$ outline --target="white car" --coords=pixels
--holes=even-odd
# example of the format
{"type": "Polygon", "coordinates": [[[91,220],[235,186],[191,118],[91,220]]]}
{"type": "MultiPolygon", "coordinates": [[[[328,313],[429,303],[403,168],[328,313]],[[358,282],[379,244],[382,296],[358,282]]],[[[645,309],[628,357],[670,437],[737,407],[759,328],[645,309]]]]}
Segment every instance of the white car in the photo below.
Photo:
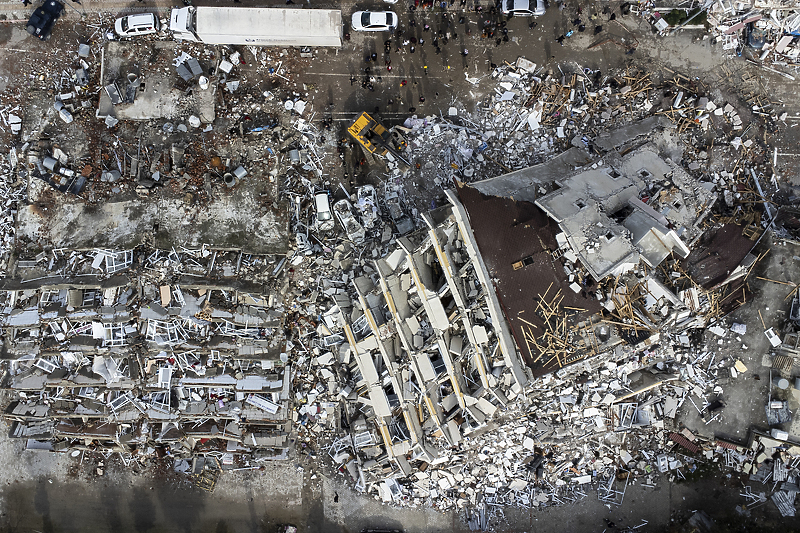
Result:
{"type": "Polygon", "coordinates": [[[351,26],[354,31],[394,31],[398,23],[398,17],[393,11],[358,11],[352,14],[351,26]]]}
{"type": "Polygon", "coordinates": [[[504,15],[511,16],[511,15],[523,17],[544,15],[546,8],[544,0],[502,0],[502,11],[504,15]]]}
{"type": "Polygon", "coordinates": [[[348,238],[357,244],[361,244],[364,240],[366,233],[364,228],[356,219],[353,213],[352,206],[348,200],[344,199],[334,203],[333,209],[335,213],[346,233],[348,238]]]}
{"type": "Polygon", "coordinates": [[[363,224],[366,229],[372,229],[378,219],[380,212],[378,205],[376,192],[374,187],[368,184],[361,187],[358,191],[357,195],[358,201],[357,206],[361,213],[362,220],[363,224]]]}
{"type": "Polygon", "coordinates": [[[315,195],[316,223],[317,230],[323,232],[327,232],[333,229],[335,225],[335,222],[330,207],[329,198],[327,192],[320,192],[315,195]]]}
{"type": "Polygon", "coordinates": [[[160,29],[160,23],[158,17],[152,13],[145,13],[141,14],[129,15],[117,19],[115,23],[115,32],[121,37],[129,37],[157,33],[160,29]]]}

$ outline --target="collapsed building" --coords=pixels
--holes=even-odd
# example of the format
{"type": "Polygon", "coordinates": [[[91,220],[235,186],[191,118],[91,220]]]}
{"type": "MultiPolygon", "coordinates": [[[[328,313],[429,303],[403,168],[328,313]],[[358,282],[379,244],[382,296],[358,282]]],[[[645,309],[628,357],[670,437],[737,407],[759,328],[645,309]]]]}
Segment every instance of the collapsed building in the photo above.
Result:
{"type": "MultiPolygon", "coordinates": [[[[677,374],[661,362],[655,378],[642,380],[641,371],[660,359],[656,355],[690,350],[690,331],[710,327],[724,335],[720,319],[743,302],[742,285],[731,288],[756,262],[751,252],[763,234],[733,223],[715,224],[711,212],[718,199],[713,184],[698,181],[673,162],[659,157],[657,148],[637,132],[653,129],[651,120],[620,134],[608,152],[594,155],[576,146],[544,163],[445,191],[447,204],[422,215],[422,227],[373,253],[374,260],[349,265],[352,278],[337,289],[336,304],[323,314],[322,342],[310,374],[329,380],[327,388],[346,400],[342,422],[330,416],[300,436],[321,444],[359,490],[374,491],[388,503],[433,501],[443,508],[491,504],[547,505],[580,497],[582,484],[600,481],[603,501],[621,501],[614,459],[576,471],[571,484],[563,485],[565,470],[554,464],[555,480],[542,474],[544,448],[558,443],[569,450],[568,436],[604,436],[608,444],[617,439],[606,431],[661,430],[646,437],[647,447],[665,450],[665,420],[673,419],[690,389],[675,387],[675,392],[640,403],[636,397],[676,382],[677,374]],[[507,421],[499,431],[514,459],[502,468],[469,467],[472,461],[497,452],[482,429],[492,417],[507,421]],[[557,389],[561,406],[584,420],[576,430],[559,429],[537,415],[557,389]],[[589,380],[591,396],[577,406],[574,379],[589,380]],[[328,369],[338,361],[347,367],[344,390],[332,383],[343,378],[328,369]],[[611,384],[592,381],[597,374],[619,376],[611,384]],[[329,429],[340,432],[338,437],[324,437],[329,429]]],[[[707,377],[695,391],[712,402],[715,378],[707,377]]],[[[721,363],[714,373],[728,371],[728,362],[721,363]]],[[[673,470],[686,463],[672,460],[673,470]]]]}
{"type": "Polygon", "coordinates": [[[680,262],[690,256],[689,246],[703,235],[702,226],[717,198],[708,185],[701,184],[676,165],[659,157],[653,145],[645,144],[621,157],[613,152],[594,159],[576,147],[538,166],[460,187],[459,194],[477,220],[476,235],[491,262],[491,270],[519,349],[537,375],[559,370],[591,355],[606,354],[623,340],[658,342],[658,331],[669,325],[684,329],[704,326],[706,321],[695,316],[703,313],[696,302],[686,301],[686,291],[674,291],[664,285],[673,281],[656,270],[669,256],[680,262]],[[509,242],[496,247],[496,235],[509,234],[509,242]],[[601,310],[612,317],[599,318],[601,310]],[[579,170],[568,170],[578,162],[579,170]]]}
{"type": "MultiPolygon", "coordinates": [[[[285,332],[284,271],[288,241],[286,205],[279,201],[276,161],[247,157],[264,138],[216,131],[208,123],[215,121],[214,96],[219,80],[198,80],[199,61],[173,45],[144,39],[128,43],[104,42],[99,65],[92,62],[89,45],[81,45],[75,58],[78,77],[62,74],[57,104],[70,115],[54,114],[47,92],[34,89],[19,132],[24,142],[13,146],[3,169],[4,184],[16,190],[7,206],[14,221],[4,225],[3,334],[3,388],[11,393],[4,413],[11,437],[25,440],[28,449],[110,454],[117,453],[124,463],[145,465],[152,457],[174,457],[176,471],[191,474],[198,485],[212,491],[216,474],[222,469],[288,458],[292,447],[292,366],[285,332]],[[99,85],[102,93],[94,118],[87,113],[86,91],[99,85]],[[202,150],[206,140],[186,134],[191,129],[198,131],[202,121],[204,134],[214,145],[214,154],[202,150]],[[139,64],[141,55],[153,58],[150,65],[139,64]],[[193,74],[182,77],[189,64],[193,74]]],[[[197,47],[188,50],[200,57],[203,71],[220,62],[228,82],[238,74],[233,65],[197,47]]],[[[276,153],[284,139],[269,137],[276,153]]]]}
{"type": "Polygon", "coordinates": [[[206,251],[182,256],[155,251],[147,257],[133,251],[117,253],[100,251],[41,254],[39,260],[21,261],[16,266],[17,277],[4,279],[4,357],[7,363],[3,384],[18,396],[5,410],[12,437],[27,439],[29,448],[117,451],[128,457],[161,446],[177,457],[191,457],[204,451],[222,453],[222,463],[232,464],[234,451],[248,449],[256,460],[286,457],[291,421],[288,415],[291,385],[282,327],[282,306],[265,286],[231,279],[235,272],[257,276],[259,271],[275,269],[266,258],[206,251]],[[185,266],[165,280],[170,263],[181,261],[185,266]],[[227,283],[216,277],[229,270],[227,283]]]}

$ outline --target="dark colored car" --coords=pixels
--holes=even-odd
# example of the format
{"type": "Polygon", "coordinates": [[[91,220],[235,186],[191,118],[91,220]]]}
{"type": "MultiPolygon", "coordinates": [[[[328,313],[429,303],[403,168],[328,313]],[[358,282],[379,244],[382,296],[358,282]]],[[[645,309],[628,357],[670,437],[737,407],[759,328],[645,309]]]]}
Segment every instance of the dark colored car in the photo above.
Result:
{"type": "Polygon", "coordinates": [[[41,40],[45,41],[49,38],[54,24],[64,9],[64,5],[56,0],[46,0],[45,3],[38,7],[31,16],[27,24],[26,29],[29,34],[37,36],[41,40]]]}

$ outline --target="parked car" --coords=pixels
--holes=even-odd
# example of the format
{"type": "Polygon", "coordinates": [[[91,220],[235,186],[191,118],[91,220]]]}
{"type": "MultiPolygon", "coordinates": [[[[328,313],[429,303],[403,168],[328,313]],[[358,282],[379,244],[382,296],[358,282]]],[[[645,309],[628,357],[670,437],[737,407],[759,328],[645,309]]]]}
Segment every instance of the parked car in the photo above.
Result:
{"type": "Polygon", "coordinates": [[[372,229],[377,221],[380,214],[377,200],[377,196],[374,186],[367,184],[358,189],[357,197],[358,201],[357,206],[360,211],[363,224],[366,229],[372,229]]]}
{"type": "Polygon", "coordinates": [[[26,30],[29,34],[34,35],[43,41],[49,39],[54,23],[60,16],[64,8],[63,4],[55,0],[46,0],[42,5],[37,8],[31,16],[26,26],[26,30]]]}
{"type": "Polygon", "coordinates": [[[329,198],[327,192],[320,192],[315,195],[316,225],[318,231],[325,232],[332,230],[335,225],[332,212],[331,213],[329,198]]]}
{"type": "Polygon", "coordinates": [[[348,238],[355,243],[359,244],[363,242],[365,237],[365,229],[356,219],[352,209],[352,206],[348,200],[344,199],[334,203],[333,209],[336,215],[345,231],[348,238]]]}
{"type": "Polygon", "coordinates": [[[117,19],[115,23],[115,32],[121,37],[131,37],[141,35],[153,34],[160,30],[160,23],[158,17],[152,13],[144,13],[125,16],[117,19]]]}
{"type": "Polygon", "coordinates": [[[351,26],[354,31],[394,31],[398,22],[398,17],[393,11],[377,11],[373,12],[367,11],[358,11],[352,14],[351,26]]]}
{"type": "Polygon", "coordinates": [[[523,17],[544,15],[546,8],[544,0],[502,0],[503,14],[509,16],[519,16],[523,17]]]}

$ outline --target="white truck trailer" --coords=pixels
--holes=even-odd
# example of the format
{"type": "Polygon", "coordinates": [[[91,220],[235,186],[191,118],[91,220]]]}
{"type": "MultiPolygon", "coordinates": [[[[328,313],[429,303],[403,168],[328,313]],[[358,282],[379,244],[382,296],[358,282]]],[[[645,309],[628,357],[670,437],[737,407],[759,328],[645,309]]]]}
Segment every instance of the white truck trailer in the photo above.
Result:
{"type": "Polygon", "coordinates": [[[342,19],[340,10],[312,9],[223,7],[212,7],[193,6],[172,9],[170,20],[170,29],[176,39],[214,44],[261,46],[305,46],[318,47],[323,46],[340,47],[342,43],[342,19]]]}

